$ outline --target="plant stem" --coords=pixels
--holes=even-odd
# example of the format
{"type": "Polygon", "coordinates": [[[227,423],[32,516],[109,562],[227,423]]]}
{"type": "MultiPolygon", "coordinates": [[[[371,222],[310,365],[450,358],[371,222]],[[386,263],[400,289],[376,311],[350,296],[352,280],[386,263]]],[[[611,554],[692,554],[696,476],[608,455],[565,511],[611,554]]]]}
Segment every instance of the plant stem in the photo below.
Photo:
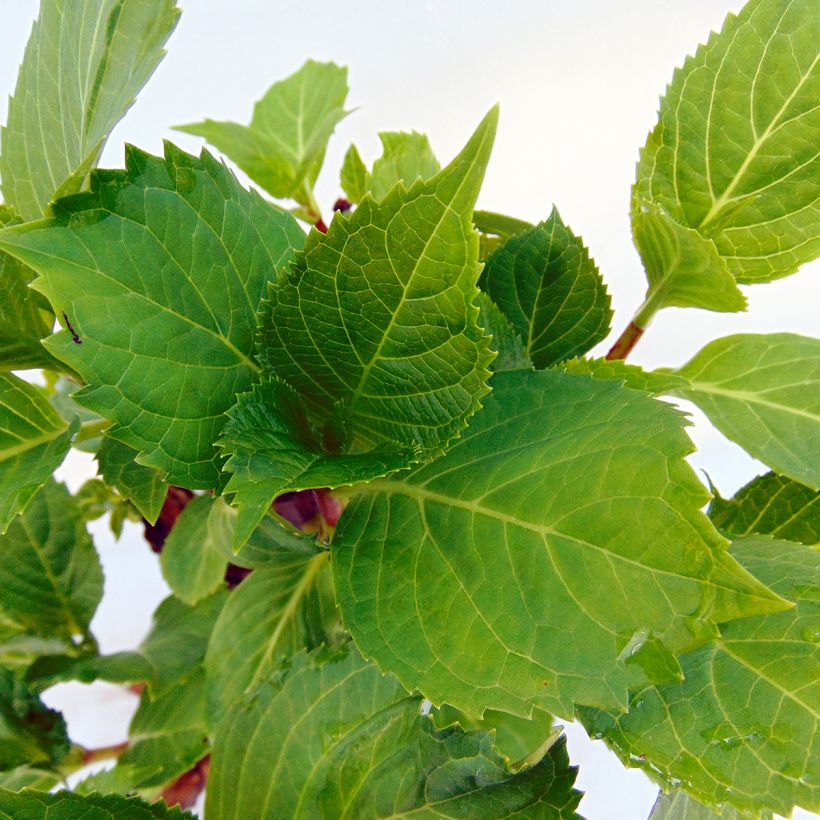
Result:
{"type": "Polygon", "coordinates": [[[646,299],[636,312],[633,318],[604,358],[609,361],[616,360],[625,360],[642,337],[654,315],[660,307],[660,295],[656,292],[646,299]]]}
{"type": "Polygon", "coordinates": [[[95,749],[84,749],[82,756],[82,762],[84,766],[92,763],[112,759],[117,757],[129,747],[128,741],[122,743],[95,749]]]}
{"type": "Polygon", "coordinates": [[[101,420],[87,422],[83,423],[74,440],[75,445],[82,442],[91,440],[100,436],[110,427],[110,422],[106,419],[99,419],[101,420]]]}

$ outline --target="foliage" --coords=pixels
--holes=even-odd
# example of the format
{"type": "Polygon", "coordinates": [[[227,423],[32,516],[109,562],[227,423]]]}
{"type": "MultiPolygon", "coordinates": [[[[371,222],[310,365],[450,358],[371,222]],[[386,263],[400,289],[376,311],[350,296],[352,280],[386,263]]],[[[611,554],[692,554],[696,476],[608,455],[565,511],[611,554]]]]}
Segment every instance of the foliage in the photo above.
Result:
{"type": "Polygon", "coordinates": [[[658,310],[672,306],[734,313],[748,305],[740,286],[784,277],[819,254],[820,19],[812,0],[752,0],[675,72],[639,162],[632,197],[632,233],[647,274],[647,297],[606,359],[586,357],[610,333],[610,292],[584,241],[553,210],[538,224],[476,208],[500,115],[492,108],[452,160],[441,163],[423,133],[382,132],[382,155],[369,166],[351,145],[339,173],[344,205],[326,225],[313,190],[335,127],[346,115],[347,69],[314,60],[264,93],[248,125],[209,120],[179,129],[206,139],[279,203],[247,188],[207,149],[197,158],[168,143],[161,157],[127,146],[123,169],[96,169],[101,147],[159,61],[179,13],[173,0],[147,6],[139,0],[42,0],[2,133],[0,238],[0,817],[175,817],[209,776],[205,813],[210,820],[264,817],[578,817],[575,775],[553,717],[579,718],[629,764],[641,766],[666,789],[651,817],[764,817],[799,806],[820,811],[818,760],[820,341],[790,333],[731,335],[708,343],[684,366],[647,371],[622,361],[658,310]],[[158,606],[149,636],[132,651],[101,655],[91,627],[104,582],[86,522],[107,512],[116,533],[125,519],[142,520],[172,594],[158,606]],[[39,698],[55,682],[100,680],[142,687],[126,746],[92,751],[72,742],[65,721],[39,698]],[[660,396],[694,401],[719,430],[771,470],[725,500],[690,468],[686,415],[660,396]],[[100,474],[73,496],[51,476],[72,446],[95,452],[100,474]],[[66,776],[101,756],[118,758],[112,769],[50,793],[66,776]]]}

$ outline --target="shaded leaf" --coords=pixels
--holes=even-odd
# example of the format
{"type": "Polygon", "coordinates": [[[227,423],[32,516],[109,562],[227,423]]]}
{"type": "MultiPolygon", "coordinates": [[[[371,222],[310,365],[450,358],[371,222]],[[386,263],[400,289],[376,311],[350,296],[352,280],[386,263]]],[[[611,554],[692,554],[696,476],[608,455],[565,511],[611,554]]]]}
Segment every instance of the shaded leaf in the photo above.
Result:
{"type": "Polygon", "coordinates": [[[64,486],[51,480],[34,497],[21,517],[14,520],[4,536],[0,537],[0,609],[31,633],[48,638],[57,637],[69,642],[76,637],[89,637],[89,624],[103,593],[103,578],[99,559],[84,524],[80,511],[64,486]]]}
{"type": "Polygon", "coordinates": [[[214,627],[205,660],[209,687],[209,711],[215,724],[247,693],[252,692],[287,658],[304,648],[311,648],[330,641],[334,625],[338,620],[329,573],[327,552],[320,552],[310,557],[284,553],[276,563],[257,570],[232,592],[214,627]]]}
{"type": "Polygon", "coordinates": [[[71,438],[76,429],[64,421],[50,405],[42,390],[11,374],[0,373],[0,479],[0,534],[5,532],[16,515],[23,511],[34,495],[62,462],[70,446],[71,438]]]}
{"type": "Polygon", "coordinates": [[[334,536],[332,569],[343,620],[362,652],[440,705],[443,700],[474,716],[491,707],[527,717],[533,705],[569,717],[575,703],[626,705],[628,685],[642,675],[669,677],[669,664],[657,644],[676,654],[714,636],[714,622],[789,606],[742,569],[726,552],[726,544],[700,511],[709,496],[683,458],[693,449],[677,409],[616,384],[549,371],[495,374],[492,393],[461,439],[442,457],[399,478],[365,484],[343,514],[334,536]]]}
{"type": "Polygon", "coordinates": [[[555,208],[546,221],[513,236],[488,257],[482,279],[482,286],[521,336],[525,351],[539,370],[562,360],[584,353],[608,334],[611,315],[610,299],[596,266],[582,242],[563,223],[555,208]]]}
{"type": "Polygon", "coordinates": [[[69,753],[70,745],[64,719],[60,713],[48,708],[9,670],[0,668],[0,770],[9,770],[25,765],[34,766],[56,764],[69,753]]]}
{"type": "Polygon", "coordinates": [[[150,804],[136,798],[128,798],[117,795],[101,795],[97,794],[81,795],[66,791],[51,793],[40,792],[27,789],[17,793],[0,788],[0,817],[4,820],[42,820],[56,818],[81,818],[85,820],[194,820],[194,816],[187,812],[182,812],[179,807],[169,808],[162,802],[150,804]]]}
{"type": "Polygon", "coordinates": [[[522,369],[533,370],[533,365],[524,348],[524,344],[520,336],[511,323],[485,293],[480,293],[477,299],[477,303],[479,307],[479,323],[486,333],[492,336],[490,347],[497,354],[491,365],[492,371],[515,370],[522,369]]]}
{"type": "Polygon", "coordinates": [[[0,246],[27,262],[41,275],[34,285],[67,314],[83,344],[76,344],[65,330],[46,341],[48,350],[79,372],[88,385],[74,398],[113,422],[108,434],[140,452],[140,463],[165,472],[164,480],[193,488],[213,488],[220,480],[214,443],[236,394],[249,388],[257,368],[252,358],[256,313],[263,287],[287,262],[305,237],[293,218],[240,187],[228,171],[205,152],[199,160],[167,144],[165,160],[128,148],[125,171],[99,171],[92,174],[91,191],[59,202],[54,218],[0,231],[0,246]]]}
{"type": "MultiPolygon", "coordinates": [[[[684,791],[677,789],[666,794],[660,792],[648,820],[743,820],[744,816],[730,806],[723,805],[718,812],[698,802],[684,791]]],[[[771,816],[768,812],[760,815],[768,820],[771,816]]]]}
{"type": "Polygon", "coordinates": [[[146,767],[138,768],[132,765],[117,765],[112,768],[99,771],[88,776],[76,784],[72,790],[75,794],[84,795],[97,793],[106,795],[115,794],[127,796],[135,793],[147,778],[154,775],[159,771],[157,767],[150,768],[146,767]]]}
{"type": "Polygon", "coordinates": [[[469,221],[491,149],[497,118],[495,109],[486,116],[460,155],[438,175],[407,190],[399,185],[380,203],[367,196],[349,218],[333,220],[326,236],[314,231],[283,281],[269,291],[269,301],[263,303],[258,347],[263,366],[298,391],[309,415],[321,424],[348,431],[352,444],[348,451],[361,452],[388,441],[437,451],[459,433],[485,393],[490,355],[485,337],[476,322],[477,238],[469,221]]]}
{"type": "Polygon", "coordinates": [[[717,528],[735,537],[741,537],[754,534],[767,534],[780,539],[792,541],[812,546],[820,546],[820,493],[792,480],[771,472],[754,479],[738,491],[732,499],[724,499],[716,495],[710,505],[709,515],[717,528]]]}
{"type": "Polygon", "coordinates": [[[187,604],[192,605],[214,592],[222,585],[228,561],[216,545],[212,542],[208,519],[215,499],[209,496],[200,496],[192,499],[185,507],[177,519],[166,541],[160,556],[160,563],[163,575],[175,595],[187,604]]]}
{"type": "Polygon", "coordinates": [[[202,137],[231,159],[255,182],[275,197],[291,198],[308,207],[313,206],[312,189],[323,163],[327,143],[337,124],[347,113],[343,107],[348,92],[347,70],[332,63],[319,63],[309,59],[299,70],[289,77],[274,84],[257,103],[249,126],[209,120],[176,128],[181,131],[202,137]]]}
{"type": "Polygon", "coordinates": [[[464,732],[457,727],[436,731],[432,720],[419,714],[420,698],[408,696],[392,677],[383,677],[374,666],[364,663],[354,650],[344,649],[296,656],[289,670],[262,685],[254,698],[233,708],[215,742],[205,813],[226,820],[270,817],[272,810],[287,817],[384,817],[409,816],[490,818],[509,817],[572,818],[581,795],[572,788],[576,770],[569,766],[563,742],[555,745],[539,763],[519,774],[511,773],[505,761],[493,750],[490,732],[464,732]]]}
{"type": "Polygon", "coordinates": [[[661,104],[659,120],[641,154],[633,200],[636,213],[645,201],[656,203],[681,224],[712,240],[738,282],[765,282],[793,273],[801,264],[820,254],[820,156],[815,135],[820,127],[820,54],[820,18],[813,0],[751,0],[737,16],[729,14],[722,29],[677,70],[661,104]]]}
{"type": "Polygon", "coordinates": [[[674,394],[692,400],[703,410],[718,430],[775,471],[815,489],[820,489],[820,460],[816,457],[820,449],[820,340],[791,334],[781,333],[761,335],[748,334],[725,337],[709,343],[684,366],[672,372],[687,379],[687,385],[675,389],[674,394]]]}
{"type": "Polygon", "coordinates": [[[25,788],[48,790],[57,785],[62,778],[58,773],[44,769],[39,769],[26,766],[20,766],[11,770],[0,772],[0,789],[15,792],[25,788]]]}
{"type": "Polygon", "coordinates": [[[668,785],[681,785],[700,801],[712,805],[727,803],[753,814],[765,808],[788,816],[795,804],[814,812],[820,810],[818,719],[820,715],[820,595],[820,553],[807,547],[762,536],[755,536],[733,542],[732,552],[743,565],[779,593],[797,602],[789,611],[741,619],[721,626],[721,639],[680,657],[685,678],[682,683],[645,689],[633,695],[628,713],[618,718],[582,709],[581,716],[591,734],[605,738],[629,766],[642,762],[651,777],[660,778],[668,785]]]}
{"type": "Polygon", "coordinates": [[[633,236],[643,262],[649,284],[644,305],[653,311],[669,306],[702,308],[722,312],[733,312],[745,310],[747,303],[724,259],[719,254],[713,242],[693,229],[683,226],[670,217],[664,210],[653,204],[645,204],[633,212],[632,219],[633,236]]]}
{"type": "Polygon", "coordinates": [[[121,119],[166,52],[162,49],[180,16],[174,0],[160,0],[149,5],[136,0],[43,0],[29,39],[14,94],[9,103],[7,124],[1,129],[2,149],[0,168],[4,198],[27,220],[39,218],[53,198],[80,190],[115,124],[121,119]]]}
{"type": "Polygon", "coordinates": [[[250,393],[240,395],[236,404],[228,413],[228,419],[219,442],[223,455],[228,456],[224,470],[232,475],[223,492],[234,493],[238,512],[233,548],[238,551],[268,512],[275,497],[285,492],[324,487],[332,488],[367,481],[406,467],[419,459],[417,447],[390,443],[379,446],[367,453],[331,454],[324,449],[317,434],[312,431],[300,396],[284,382],[275,379],[255,384],[250,393]]]}
{"type": "Polygon", "coordinates": [[[106,483],[116,488],[124,498],[130,500],[143,517],[151,524],[156,523],[167,493],[167,487],[157,470],[136,463],[137,452],[130,447],[105,435],[102,440],[96,455],[100,472],[106,483]]]}
{"type": "Polygon", "coordinates": [[[131,683],[152,681],[154,677],[154,668],[145,657],[136,652],[125,651],[108,655],[96,656],[73,657],[68,655],[45,655],[37,659],[26,671],[25,679],[35,691],[42,691],[59,682],[74,681],[85,683],[101,680],[113,683],[131,683]]]}

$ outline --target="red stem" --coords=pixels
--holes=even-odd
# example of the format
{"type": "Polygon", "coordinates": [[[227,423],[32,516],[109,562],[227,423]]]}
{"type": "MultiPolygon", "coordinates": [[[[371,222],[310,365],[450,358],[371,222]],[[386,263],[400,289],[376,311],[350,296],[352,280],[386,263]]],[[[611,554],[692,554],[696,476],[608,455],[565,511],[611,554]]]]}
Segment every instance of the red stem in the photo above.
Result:
{"type": "Polygon", "coordinates": [[[328,229],[327,225],[324,222],[320,217],[316,223],[315,223],[314,227],[318,230],[323,233],[327,233],[328,229]]]}
{"type": "Polygon", "coordinates": [[[625,360],[645,332],[645,328],[641,328],[632,320],[604,358],[607,360],[625,360]]]}

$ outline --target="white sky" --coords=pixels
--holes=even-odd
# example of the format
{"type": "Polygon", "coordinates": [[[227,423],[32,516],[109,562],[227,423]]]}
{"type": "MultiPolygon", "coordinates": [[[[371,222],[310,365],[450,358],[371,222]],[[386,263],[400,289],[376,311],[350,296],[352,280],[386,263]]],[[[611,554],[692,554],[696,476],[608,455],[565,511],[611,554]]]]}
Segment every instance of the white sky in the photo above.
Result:
{"type": "MultiPolygon", "coordinates": [[[[124,141],[159,154],[163,137],[196,152],[202,142],[169,128],[208,117],[248,122],[254,102],[272,82],[296,70],[308,57],[349,66],[350,106],[359,108],[337,127],[318,186],[318,199],[327,212],[339,193],[338,169],[348,144],[355,141],[368,164],[379,154],[378,130],[414,129],[428,133],[439,158],[446,162],[462,145],[491,104],[501,102],[500,130],[479,206],[535,221],[546,217],[553,203],[589,247],[613,295],[615,336],[623,328],[642,299],[646,284],[629,232],[628,201],[638,149],[655,122],[658,100],[675,66],[731,12],[744,5],[736,0],[525,0],[456,2],[363,0],[182,0],[183,15],[163,64],[108,143],[102,165],[120,167],[124,141]]],[[[751,306],[746,314],[729,315],[671,308],[660,313],[630,360],[649,367],[681,365],[710,339],[739,332],[791,331],[818,336],[818,265],[817,261],[794,276],[769,285],[745,289],[751,306]]],[[[147,626],[152,607],[165,592],[152,557],[137,544],[101,545],[107,572],[107,598],[95,623],[107,652],[135,644],[147,626]]],[[[580,808],[590,820],[633,820],[647,816],[656,790],[635,770],[625,775],[600,743],[585,743],[572,731],[571,754],[582,766],[579,784],[588,793],[580,808]]],[[[692,433],[700,449],[691,463],[708,471],[723,494],[730,494],[763,468],[713,430],[698,411],[689,406],[696,423],[692,433]]],[[[11,92],[28,31],[37,10],[37,0],[1,0],[0,94],[11,92]]],[[[113,712],[93,723],[79,716],[71,727],[103,742],[118,740],[133,705],[112,687],[96,686],[113,712]]],[[[73,715],[89,695],[87,686],[61,687],[73,715]]],[[[5,97],[0,102],[0,121],[5,120],[5,97]]]]}

